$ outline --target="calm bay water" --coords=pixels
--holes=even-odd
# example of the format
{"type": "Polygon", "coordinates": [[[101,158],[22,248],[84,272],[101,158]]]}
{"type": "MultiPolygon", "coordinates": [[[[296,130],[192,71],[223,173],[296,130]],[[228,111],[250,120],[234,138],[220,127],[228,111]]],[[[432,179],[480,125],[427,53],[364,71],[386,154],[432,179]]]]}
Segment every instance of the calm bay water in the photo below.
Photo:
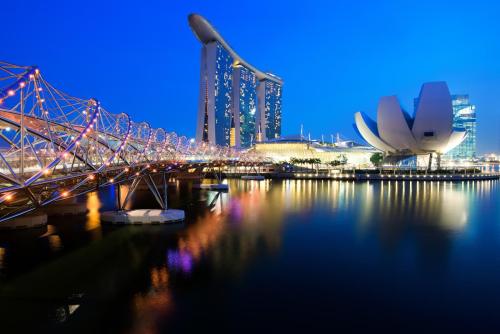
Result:
{"type": "MultiPolygon", "coordinates": [[[[186,209],[186,223],[167,226],[105,227],[99,223],[99,210],[114,207],[113,189],[79,199],[87,204],[90,213],[85,217],[51,219],[47,229],[0,233],[0,333],[18,333],[24,330],[94,333],[168,333],[193,331],[248,332],[292,331],[387,332],[499,332],[500,325],[500,183],[496,181],[452,183],[432,183],[393,182],[365,183],[322,181],[230,181],[230,192],[190,191],[189,184],[178,184],[169,188],[170,207],[186,209]]],[[[154,207],[154,201],[144,192],[134,202],[135,207],[154,207]]]]}

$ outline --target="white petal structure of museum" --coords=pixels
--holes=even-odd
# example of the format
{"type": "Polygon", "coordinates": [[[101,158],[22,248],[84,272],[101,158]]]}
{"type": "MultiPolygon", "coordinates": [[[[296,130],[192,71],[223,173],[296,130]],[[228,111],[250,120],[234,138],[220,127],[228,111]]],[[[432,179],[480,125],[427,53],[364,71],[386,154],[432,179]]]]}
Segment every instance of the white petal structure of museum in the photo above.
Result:
{"type": "Polygon", "coordinates": [[[409,155],[435,153],[440,154],[446,153],[461,143],[465,138],[467,134],[464,129],[457,129],[452,126],[453,117],[452,100],[447,84],[443,82],[433,82],[423,84],[418,100],[414,117],[410,116],[401,106],[396,96],[381,97],[378,107],[376,122],[360,111],[355,114],[355,126],[361,136],[372,146],[388,155],[409,155]]]}

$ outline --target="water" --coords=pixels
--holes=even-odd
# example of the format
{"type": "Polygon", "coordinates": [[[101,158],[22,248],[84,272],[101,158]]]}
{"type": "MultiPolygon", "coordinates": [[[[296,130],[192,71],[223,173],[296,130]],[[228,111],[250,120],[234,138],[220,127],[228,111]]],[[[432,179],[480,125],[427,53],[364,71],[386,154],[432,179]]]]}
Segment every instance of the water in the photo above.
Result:
{"type": "MultiPolygon", "coordinates": [[[[325,181],[230,181],[230,193],[191,191],[187,184],[170,187],[169,200],[172,207],[186,209],[187,222],[170,226],[102,227],[99,221],[99,211],[114,206],[112,190],[82,197],[90,211],[87,217],[51,219],[47,229],[0,234],[0,333],[18,333],[22,331],[84,333],[130,333],[223,332],[325,332],[329,331],[350,332],[498,332],[500,328],[500,320],[497,315],[500,305],[500,184],[496,181],[452,183],[427,183],[398,182],[364,183],[325,181]]],[[[146,192],[135,200],[135,207],[154,207],[154,201],[146,192]]]]}

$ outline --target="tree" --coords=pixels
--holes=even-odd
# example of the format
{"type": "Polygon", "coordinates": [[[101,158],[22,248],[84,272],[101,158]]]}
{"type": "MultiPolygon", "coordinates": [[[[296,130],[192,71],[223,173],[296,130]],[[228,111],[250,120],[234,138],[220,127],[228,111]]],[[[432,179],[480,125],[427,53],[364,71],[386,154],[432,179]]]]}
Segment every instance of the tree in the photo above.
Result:
{"type": "Polygon", "coordinates": [[[379,152],[375,153],[370,157],[370,160],[373,165],[379,167],[383,160],[383,154],[379,152]]]}
{"type": "Polygon", "coordinates": [[[344,165],[347,163],[347,157],[343,154],[341,154],[338,159],[328,162],[328,165],[335,167],[339,166],[344,165]]]}

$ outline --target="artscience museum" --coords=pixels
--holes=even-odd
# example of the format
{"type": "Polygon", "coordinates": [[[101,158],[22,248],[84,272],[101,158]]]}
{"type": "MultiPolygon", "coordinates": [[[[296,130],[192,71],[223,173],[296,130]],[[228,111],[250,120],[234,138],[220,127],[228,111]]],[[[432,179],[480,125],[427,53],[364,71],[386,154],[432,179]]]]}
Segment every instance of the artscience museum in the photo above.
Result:
{"type": "Polygon", "coordinates": [[[467,135],[466,129],[453,128],[453,114],[452,99],[447,84],[443,82],[432,82],[423,84],[413,117],[402,108],[396,96],[386,96],[381,98],[378,106],[376,122],[361,111],[355,114],[355,128],[363,139],[377,149],[383,152],[386,158],[393,161],[406,158],[411,156],[428,155],[431,162],[433,154],[437,157],[439,166],[441,155],[449,151],[461,143],[467,135]]]}

